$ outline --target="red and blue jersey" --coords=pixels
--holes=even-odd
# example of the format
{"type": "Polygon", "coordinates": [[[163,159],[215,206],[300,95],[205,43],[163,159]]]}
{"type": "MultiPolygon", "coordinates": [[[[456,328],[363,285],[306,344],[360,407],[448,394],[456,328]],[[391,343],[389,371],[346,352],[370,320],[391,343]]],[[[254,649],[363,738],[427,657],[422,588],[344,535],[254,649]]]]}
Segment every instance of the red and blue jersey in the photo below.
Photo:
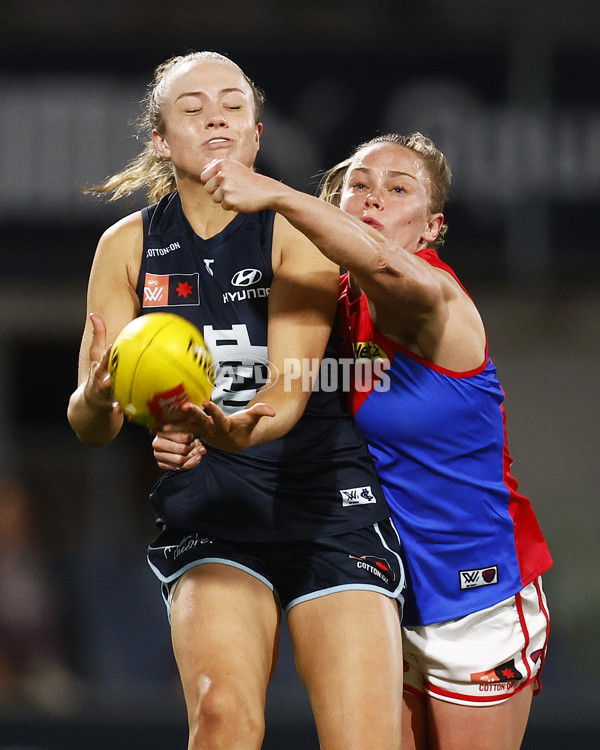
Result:
{"type": "MultiPolygon", "coordinates": [[[[340,312],[344,327],[350,337],[356,357],[387,362],[382,377],[373,377],[369,387],[351,390],[351,409],[366,438],[406,554],[409,580],[403,620],[406,625],[421,625],[450,620],[489,607],[515,594],[552,565],[550,554],[529,500],[521,493],[510,471],[512,460],[508,452],[503,392],[494,365],[488,354],[479,368],[464,372],[449,371],[419,356],[383,335],[372,323],[365,294],[352,300],[346,274],[341,281],[340,312]]],[[[424,259],[456,276],[431,248],[418,252],[424,259]]]]}

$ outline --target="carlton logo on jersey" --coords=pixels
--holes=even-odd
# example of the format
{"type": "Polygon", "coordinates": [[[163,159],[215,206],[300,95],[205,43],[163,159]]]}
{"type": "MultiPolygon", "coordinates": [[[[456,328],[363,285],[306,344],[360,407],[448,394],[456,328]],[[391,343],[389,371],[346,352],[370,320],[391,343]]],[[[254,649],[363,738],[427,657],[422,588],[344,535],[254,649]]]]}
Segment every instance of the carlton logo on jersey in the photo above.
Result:
{"type": "Polygon", "coordinates": [[[142,304],[143,308],[174,306],[196,306],[200,305],[199,294],[199,274],[197,272],[188,274],[168,274],[164,275],[145,273],[143,300],[142,304]]]}
{"type": "Polygon", "coordinates": [[[267,388],[277,380],[278,374],[275,368],[269,363],[267,346],[252,344],[247,324],[235,324],[228,329],[215,328],[211,325],[204,325],[202,331],[205,343],[210,352],[214,365],[211,373],[214,384],[211,399],[223,409],[227,415],[245,407],[261,388],[267,388]]]}

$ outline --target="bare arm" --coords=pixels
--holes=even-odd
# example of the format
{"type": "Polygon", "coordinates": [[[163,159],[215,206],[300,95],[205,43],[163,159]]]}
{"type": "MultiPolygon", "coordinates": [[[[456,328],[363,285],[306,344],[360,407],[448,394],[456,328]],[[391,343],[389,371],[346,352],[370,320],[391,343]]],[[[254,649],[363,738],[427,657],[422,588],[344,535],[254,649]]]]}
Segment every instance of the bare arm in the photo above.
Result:
{"type": "Polygon", "coordinates": [[[94,446],[106,444],[116,437],[123,424],[123,415],[113,403],[108,365],[109,348],[121,329],[139,313],[135,285],[141,257],[142,237],[142,222],[138,213],[123,220],[109,229],[100,239],[92,267],[88,287],[87,316],[80,348],[78,380],[78,387],[70,397],[67,414],[70,424],[82,442],[94,446]]]}
{"type": "Polygon", "coordinates": [[[420,316],[433,310],[441,301],[443,281],[430,265],[410,252],[392,243],[376,230],[332,205],[251,170],[235,162],[222,160],[214,162],[206,168],[202,175],[215,200],[219,200],[224,207],[250,212],[268,208],[279,213],[314,243],[324,255],[339,266],[352,272],[362,288],[377,304],[404,315],[420,316]]]}
{"type": "MultiPolygon", "coordinates": [[[[474,304],[450,275],[432,266],[422,258],[394,243],[380,232],[334,206],[253,171],[239,163],[223,160],[213,162],[203,171],[202,178],[214,198],[226,207],[249,212],[267,208],[277,211],[312,241],[326,257],[350,272],[360,288],[367,295],[372,316],[379,330],[428,359],[450,369],[467,370],[482,364],[485,348],[485,335],[480,317],[474,304]]],[[[424,233],[423,241],[434,239],[424,233]]]]}

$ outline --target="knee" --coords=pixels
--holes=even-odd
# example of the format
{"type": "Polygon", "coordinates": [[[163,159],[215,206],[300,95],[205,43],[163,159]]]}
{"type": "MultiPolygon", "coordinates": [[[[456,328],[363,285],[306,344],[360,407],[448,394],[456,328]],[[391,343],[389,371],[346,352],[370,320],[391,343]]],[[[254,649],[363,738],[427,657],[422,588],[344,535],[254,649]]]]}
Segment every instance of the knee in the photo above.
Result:
{"type": "Polygon", "coordinates": [[[197,696],[192,705],[188,707],[189,728],[190,732],[189,750],[215,750],[236,748],[252,750],[261,748],[265,730],[264,702],[259,696],[247,695],[238,685],[226,680],[216,679],[204,675],[199,682],[197,696]]]}

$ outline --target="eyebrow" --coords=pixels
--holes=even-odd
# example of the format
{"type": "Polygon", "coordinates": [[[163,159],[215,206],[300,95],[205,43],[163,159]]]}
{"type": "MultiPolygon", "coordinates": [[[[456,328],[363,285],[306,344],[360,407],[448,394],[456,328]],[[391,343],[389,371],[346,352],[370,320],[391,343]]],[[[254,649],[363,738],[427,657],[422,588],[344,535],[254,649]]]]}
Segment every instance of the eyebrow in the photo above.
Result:
{"type": "MultiPolygon", "coordinates": [[[[202,91],[190,91],[182,93],[177,97],[175,101],[187,96],[195,96],[199,97],[207,95],[202,91]]],[[[241,88],[235,87],[230,87],[220,90],[219,93],[221,95],[225,95],[229,93],[236,92],[244,94],[246,93],[241,88]]]]}
{"type": "MultiPolygon", "coordinates": [[[[385,175],[395,177],[404,176],[408,177],[412,179],[416,179],[414,175],[410,173],[398,170],[385,170],[385,175]]],[[[358,172],[371,173],[373,170],[367,167],[356,166],[349,170],[349,173],[358,172]]]]}

